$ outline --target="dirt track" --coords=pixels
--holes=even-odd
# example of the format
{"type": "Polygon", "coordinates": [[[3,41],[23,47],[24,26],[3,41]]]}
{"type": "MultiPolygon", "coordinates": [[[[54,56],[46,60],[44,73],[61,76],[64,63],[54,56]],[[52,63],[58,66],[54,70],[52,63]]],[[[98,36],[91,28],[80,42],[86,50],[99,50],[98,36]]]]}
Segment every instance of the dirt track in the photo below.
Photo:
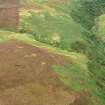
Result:
{"type": "Polygon", "coordinates": [[[66,63],[67,63],[67,59],[63,56],[58,55],[50,53],[47,50],[38,48],[33,46],[18,42],[14,41],[10,41],[5,43],[0,44],[0,105],[87,105],[87,103],[83,97],[80,93],[77,93],[67,88],[59,79],[57,74],[51,71],[52,67],[52,65],[62,65],[66,63]]]}

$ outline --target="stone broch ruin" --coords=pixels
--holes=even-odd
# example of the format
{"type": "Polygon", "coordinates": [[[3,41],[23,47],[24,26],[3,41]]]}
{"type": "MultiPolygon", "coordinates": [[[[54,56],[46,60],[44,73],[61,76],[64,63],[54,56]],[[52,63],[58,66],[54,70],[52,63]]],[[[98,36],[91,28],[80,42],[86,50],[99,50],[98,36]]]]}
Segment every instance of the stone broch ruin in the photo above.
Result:
{"type": "Polygon", "coordinates": [[[18,1],[20,0],[0,0],[0,27],[17,27],[19,22],[19,5],[18,1]]]}

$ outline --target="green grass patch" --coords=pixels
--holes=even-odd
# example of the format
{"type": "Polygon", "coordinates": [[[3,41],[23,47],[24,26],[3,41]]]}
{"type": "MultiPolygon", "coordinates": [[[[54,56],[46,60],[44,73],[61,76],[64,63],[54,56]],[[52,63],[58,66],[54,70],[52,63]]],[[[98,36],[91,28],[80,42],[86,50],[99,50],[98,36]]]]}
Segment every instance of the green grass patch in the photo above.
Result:
{"type": "Polygon", "coordinates": [[[27,10],[27,13],[22,12],[24,15],[20,15],[22,16],[20,28],[20,32],[27,33],[29,33],[33,35],[35,39],[41,42],[49,44],[53,46],[61,48],[61,49],[70,51],[71,49],[71,44],[75,42],[75,41],[82,40],[83,40],[82,37],[81,33],[82,31],[82,27],[74,21],[73,20],[69,15],[65,14],[61,15],[58,13],[53,14],[55,13],[50,13],[47,11],[45,11],[41,13],[36,13],[32,11],[27,10]],[[27,17],[27,14],[31,14],[29,15],[27,17]]]}
{"type": "Polygon", "coordinates": [[[87,61],[86,58],[82,58],[83,57],[79,58],[78,56],[77,59],[78,60],[72,59],[71,58],[71,62],[68,64],[64,66],[60,66],[56,65],[53,66],[53,71],[57,73],[59,76],[60,80],[64,82],[65,85],[71,88],[76,91],[81,92],[85,92],[90,94],[92,96],[89,99],[90,105],[92,102],[92,105],[102,105],[101,101],[102,101],[100,96],[98,96],[98,88],[95,81],[91,78],[90,73],[87,67],[87,63],[88,59],[87,61]],[[80,61],[81,58],[85,62],[80,61]]]}

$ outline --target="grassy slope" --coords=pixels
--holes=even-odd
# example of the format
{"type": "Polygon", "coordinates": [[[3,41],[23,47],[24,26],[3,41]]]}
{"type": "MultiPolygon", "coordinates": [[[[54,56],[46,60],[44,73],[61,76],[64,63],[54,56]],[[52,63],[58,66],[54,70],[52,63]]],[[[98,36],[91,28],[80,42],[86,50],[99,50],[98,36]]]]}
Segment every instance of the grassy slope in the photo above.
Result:
{"type": "Polygon", "coordinates": [[[42,4],[42,3],[40,4],[39,2],[35,2],[35,5],[33,5],[33,8],[24,10],[21,11],[21,18],[22,16],[21,23],[21,27],[20,27],[23,32],[25,32],[33,34],[35,37],[35,39],[39,40],[39,41],[53,45],[57,42],[57,44],[56,46],[61,48],[63,49],[70,50],[71,43],[72,43],[78,40],[82,40],[81,34],[82,28],[79,24],[75,23],[71,17],[69,15],[69,5],[60,3],[62,4],[57,3],[52,6],[51,3],[53,2],[49,1],[51,2],[47,3],[46,2],[42,4]],[[57,38],[54,38],[55,37],[57,38]]]}

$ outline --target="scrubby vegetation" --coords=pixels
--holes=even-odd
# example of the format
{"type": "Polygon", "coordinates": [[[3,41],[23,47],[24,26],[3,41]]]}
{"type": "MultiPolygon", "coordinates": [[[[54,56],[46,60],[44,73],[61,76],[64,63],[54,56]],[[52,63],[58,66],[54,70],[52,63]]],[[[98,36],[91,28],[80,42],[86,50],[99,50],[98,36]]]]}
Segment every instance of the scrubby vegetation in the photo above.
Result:
{"type": "Polygon", "coordinates": [[[82,25],[85,29],[84,34],[85,39],[87,43],[88,48],[86,49],[85,50],[86,53],[84,53],[88,56],[89,60],[88,64],[88,68],[91,73],[92,74],[90,74],[92,78],[96,83],[98,88],[97,93],[99,97],[100,95],[100,99],[103,100],[103,104],[105,103],[104,98],[105,100],[105,43],[102,39],[102,36],[100,36],[94,33],[97,33],[95,32],[94,32],[93,28],[95,28],[97,18],[102,14],[104,13],[104,11],[105,1],[103,0],[97,0],[87,1],[89,0],[85,1],[81,0],[77,2],[76,1],[74,5],[75,5],[73,9],[72,10],[71,14],[75,21],[76,21],[82,25]]]}

